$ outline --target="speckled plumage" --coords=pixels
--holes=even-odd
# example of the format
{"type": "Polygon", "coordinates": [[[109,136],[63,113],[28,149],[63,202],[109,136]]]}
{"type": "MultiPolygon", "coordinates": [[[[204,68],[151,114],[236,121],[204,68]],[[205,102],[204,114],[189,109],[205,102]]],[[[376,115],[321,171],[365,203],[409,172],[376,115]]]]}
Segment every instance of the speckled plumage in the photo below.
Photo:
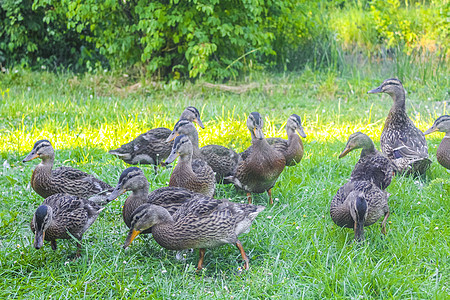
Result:
{"type": "Polygon", "coordinates": [[[178,155],[180,157],[177,164],[174,168],[170,177],[169,186],[181,187],[186,189],[212,197],[215,192],[215,175],[212,169],[205,161],[198,159],[192,159],[193,153],[193,147],[189,138],[185,135],[176,136],[171,154],[166,161],[166,163],[172,163],[178,155]]]}
{"type": "Polygon", "coordinates": [[[31,229],[35,235],[34,247],[38,249],[42,247],[44,239],[51,242],[52,249],[56,251],[56,239],[71,239],[71,234],[80,241],[77,245],[77,256],[80,255],[82,236],[97,218],[99,214],[104,208],[94,202],[75,196],[64,194],[54,194],[45,199],[41,206],[39,206],[34,215],[30,225],[31,229]]]}
{"type": "Polygon", "coordinates": [[[428,149],[424,134],[418,129],[407,115],[405,105],[405,91],[401,82],[395,78],[391,78],[384,81],[381,86],[368,92],[369,93],[387,93],[393,98],[393,105],[386,119],[380,140],[382,152],[395,164],[398,172],[409,174],[424,174],[432,162],[428,158],[428,149]]]}
{"type": "MultiPolygon", "coordinates": [[[[168,157],[171,151],[173,145],[173,141],[166,141],[172,131],[170,129],[161,127],[162,128],[156,128],[140,135],[136,138],[128,143],[123,145],[117,149],[108,151],[109,153],[116,156],[129,164],[149,164],[158,165],[168,157]]],[[[180,117],[180,120],[188,120],[192,122],[197,122],[203,129],[204,127],[201,121],[199,112],[195,107],[189,106],[183,112],[180,117]]]]}
{"type": "Polygon", "coordinates": [[[158,206],[147,204],[140,206],[133,214],[132,228],[123,247],[127,247],[132,241],[136,235],[152,226],[153,236],[156,242],[166,249],[179,250],[194,248],[200,248],[200,258],[198,268],[201,270],[205,248],[211,248],[220,246],[227,243],[234,244],[239,248],[246,263],[244,267],[248,270],[248,259],[238,239],[239,234],[248,232],[252,223],[256,217],[264,208],[264,206],[257,206],[250,204],[242,204],[230,202],[226,199],[218,200],[208,197],[200,196],[192,199],[184,203],[176,213],[172,217],[165,209],[158,206]]]}
{"type": "Polygon", "coordinates": [[[59,167],[52,171],[55,156],[53,147],[48,140],[41,140],[36,142],[32,150],[23,161],[26,162],[36,158],[42,158],[41,163],[36,166],[31,178],[31,186],[39,195],[45,198],[58,193],[64,193],[84,198],[103,204],[107,195],[112,191],[112,187],[106,183],[85,172],[69,167],[59,167]]]}
{"type": "Polygon", "coordinates": [[[330,205],[330,214],[333,221],[339,226],[349,228],[354,228],[355,232],[355,240],[364,240],[363,226],[369,226],[375,223],[380,217],[385,216],[382,223],[383,233],[385,233],[385,226],[389,213],[388,200],[389,194],[379,188],[371,182],[367,181],[349,181],[341,187],[333,198],[330,205]]]}
{"type": "Polygon", "coordinates": [[[366,135],[360,132],[356,132],[349,136],[349,138],[345,148],[338,158],[344,157],[348,153],[355,149],[362,148],[360,159],[356,164],[351,174],[351,180],[354,181],[358,180],[363,181],[371,181],[378,187],[385,190],[390,184],[392,179],[395,166],[390,159],[376,149],[372,140],[366,135]]]}
{"type": "Polygon", "coordinates": [[[199,142],[198,133],[195,127],[191,122],[184,120],[180,120],[175,126],[173,130],[170,139],[180,135],[186,135],[191,140],[193,147],[193,159],[200,159],[204,161],[212,168],[216,175],[216,182],[231,183],[223,178],[233,174],[239,161],[241,160],[240,155],[233,150],[220,145],[207,145],[199,149],[199,142]]]}
{"type": "MultiPolygon", "coordinates": [[[[301,120],[299,116],[293,113],[288,119],[286,125],[286,129],[288,140],[280,138],[268,138],[266,139],[269,145],[270,145],[280,152],[285,156],[286,166],[294,166],[301,161],[304,153],[304,149],[303,142],[299,136],[306,137],[303,128],[301,124],[301,120]],[[297,135],[296,131],[299,133],[297,135]]],[[[242,159],[245,160],[249,156],[253,149],[253,146],[251,146],[240,154],[242,159]]]]}
{"type": "MultiPolygon", "coordinates": [[[[267,191],[269,193],[270,203],[272,203],[271,190],[285,166],[286,162],[284,155],[270,146],[266,140],[262,131],[263,121],[259,113],[254,112],[249,115],[247,122],[247,125],[252,137],[252,145],[253,149],[247,157],[238,164],[235,175],[228,178],[236,185],[236,186],[249,193],[262,193],[267,191]]],[[[249,202],[251,202],[251,198],[248,194],[249,198],[249,202]]]]}
{"type": "Polygon", "coordinates": [[[431,128],[428,129],[424,134],[426,135],[436,131],[445,132],[445,135],[438,147],[436,154],[437,161],[446,169],[450,170],[450,115],[444,115],[435,120],[435,121],[431,128]]]}

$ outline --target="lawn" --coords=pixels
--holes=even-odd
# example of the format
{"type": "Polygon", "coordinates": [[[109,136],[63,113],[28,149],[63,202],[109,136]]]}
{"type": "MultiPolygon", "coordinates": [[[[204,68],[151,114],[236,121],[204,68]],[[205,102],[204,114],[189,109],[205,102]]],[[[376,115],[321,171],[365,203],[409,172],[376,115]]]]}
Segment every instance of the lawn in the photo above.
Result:
{"type": "MultiPolygon", "coordinates": [[[[181,84],[175,81],[165,83],[125,80],[123,76],[58,74],[29,72],[21,69],[0,75],[1,194],[0,253],[0,298],[134,298],[205,299],[272,298],[277,299],[370,298],[425,299],[450,297],[450,173],[436,162],[436,149],[444,134],[437,133],[427,137],[432,165],[424,179],[396,176],[388,189],[390,214],[386,237],[381,234],[379,223],[365,229],[366,243],[353,243],[353,230],[336,227],[329,215],[329,203],[340,186],[346,182],[360,154],[356,151],[339,160],[338,155],[344,148],[348,135],[356,131],[365,132],[373,139],[378,149],[381,130],[392,101],[388,95],[366,95],[367,91],[378,86],[383,80],[396,74],[394,69],[370,66],[365,70],[355,70],[344,73],[305,71],[301,73],[250,76],[235,84],[241,86],[251,85],[251,89],[239,94],[205,86],[203,82],[181,84]],[[127,250],[121,249],[128,230],[120,214],[125,195],[110,203],[84,237],[82,257],[72,261],[76,248],[74,241],[62,241],[54,252],[47,242],[40,251],[33,248],[33,235],[28,225],[35,210],[43,199],[34,192],[29,183],[36,160],[25,164],[21,161],[38,139],[49,139],[56,150],[56,166],[67,165],[92,173],[112,185],[116,185],[118,178],[127,165],[106,152],[155,127],[172,127],[182,111],[189,104],[200,110],[205,129],[199,129],[200,145],[219,144],[241,151],[250,145],[250,135],[244,123],[249,112],[258,111],[264,116],[266,137],[286,137],[283,127],[290,113],[301,115],[306,134],[304,159],[296,166],[285,169],[273,190],[275,202],[259,215],[248,234],[242,235],[240,239],[250,259],[250,271],[241,273],[242,261],[238,251],[232,244],[206,251],[204,271],[195,273],[199,253],[186,253],[184,260],[177,260],[174,252],[163,249],[149,237],[139,236],[127,250]]],[[[404,78],[409,116],[422,131],[426,130],[439,115],[448,114],[449,82],[447,67],[439,73],[418,79],[411,73],[404,78]]],[[[155,174],[152,166],[142,166],[152,190],[166,185],[170,177],[170,168],[155,174]]],[[[217,195],[239,203],[247,198],[231,186],[217,185],[217,195]]],[[[254,203],[268,205],[267,194],[255,196],[254,203]]]]}

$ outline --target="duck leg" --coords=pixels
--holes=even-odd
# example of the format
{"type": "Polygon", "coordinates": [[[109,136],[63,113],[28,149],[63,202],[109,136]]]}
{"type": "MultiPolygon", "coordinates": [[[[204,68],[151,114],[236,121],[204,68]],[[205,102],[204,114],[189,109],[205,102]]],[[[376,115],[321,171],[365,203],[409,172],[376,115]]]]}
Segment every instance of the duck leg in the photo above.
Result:
{"type": "Polygon", "coordinates": [[[269,204],[272,205],[273,205],[272,193],[272,189],[269,189],[267,192],[267,193],[269,197],[269,204]]]}
{"type": "Polygon", "coordinates": [[[200,248],[199,251],[199,256],[200,256],[198,264],[197,271],[200,271],[201,270],[203,266],[203,262],[206,249],[204,248],[200,248]]]}
{"type": "Polygon", "coordinates": [[[251,193],[247,193],[248,204],[252,204],[252,198],[251,193]]]}
{"type": "Polygon", "coordinates": [[[249,260],[246,254],[240,241],[238,240],[236,243],[236,245],[239,250],[242,257],[244,261],[244,266],[242,267],[246,270],[250,269],[249,268],[249,260]]]}
{"type": "Polygon", "coordinates": [[[386,223],[388,218],[390,214],[389,209],[385,214],[385,216],[381,224],[382,229],[381,231],[385,236],[386,234],[386,223]]]}
{"type": "Polygon", "coordinates": [[[57,249],[57,245],[56,240],[52,240],[51,242],[51,246],[52,250],[56,250],[57,249]]]}
{"type": "Polygon", "coordinates": [[[82,247],[81,240],[81,236],[77,241],[77,249],[76,256],[74,257],[78,258],[81,257],[81,245],[82,247]]]}

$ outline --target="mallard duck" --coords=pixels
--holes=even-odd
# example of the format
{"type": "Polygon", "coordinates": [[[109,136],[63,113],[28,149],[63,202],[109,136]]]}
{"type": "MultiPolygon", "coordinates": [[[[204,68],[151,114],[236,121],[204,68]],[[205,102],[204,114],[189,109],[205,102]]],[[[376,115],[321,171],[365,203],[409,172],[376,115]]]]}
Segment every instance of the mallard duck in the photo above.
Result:
{"type": "Polygon", "coordinates": [[[156,242],[163,247],[170,250],[199,249],[200,258],[198,264],[198,270],[202,269],[203,262],[206,248],[212,248],[220,246],[227,243],[236,245],[240,252],[245,263],[243,268],[249,270],[249,260],[238,238],[240,234],[249,232],[252,222],[265,207],[248,204],[232,203],[226,199],[218,200],[211,198],[202,196],[196,197],[184,203],[172,217],[167,210],[159,206],[149,204],[145,204],[139,207],[133,214],[131,228],[124,244],[124,248],[128,247],[138,234],[152,227],[152,233],[156,242]]]}
{"type": "Polygon", "coordinates": [[[198,194],[183,188],[175,187],[163,187],[155,190],[149,193],[149,183],[142,170],[136,167],[129,167],[122,172],[117,185],[113,192],[108,196],[108,201],[112,201],[122,194],[128,191],[132,192],[125,201],[122,212],[123,220],[129,229],[131,225],[131,217],[133,212],[142,204],[148,203],[164,207],[171,215],[187,200],[198,194]]]}
{"type": "Polygon", "coordinates": [[[437,149],[436,156],[438,162],[445,168],[450,170],[450,115],[444,115],[435,120],[435,121],[431,128],[430,128],[423,134],[427,135],[431,133],[436,131],[445,132],[445,135],[437,149]]]}
{"type": "MultiPolygon", "coordinates": [[[[286,125],[286,129],[288,140],[280,138],[268,138],[266,139],[268,143],[285,156],[286,162],[286,166],[294,166],[301,161],[304,153],[304,149],[302,141],[300,137],[306,138],[306,135],[301,124],[301,118],[296,114],[292,114],[288,119],[286,125]],[[298,133],[297,135],[296,130],[298,133]]],[[[242,159],[246,159],[250,153],[254,148],[251,146],[241,153],[242,159]]]]}
{"type": "Polygon", "coordinates": [[[55,156],[53,147],[48,140],[39,140],[34,145],[33,149],[25,158],[22,162],[27,162],[37,158],[42,159],[41,163],[36,166],[31,178],[31,186],[39,195],[45,198],[58,193],[65,193],[83,198],[88,198],[95,202],[103,203],[108,194],[112,191],[112,187],[108,184],[98,179],[91,175],[74,168],[68,167],[59,167],[52,171],[55,156]]]}
{"type": "Polygon", "coordinates": [[[362,148],[360,159],[356,164],[351,174],[351,181],[359,180],[372,181],[378,188],[385,189],[390,185],[393,175],[395,166],[393,164],[387,157],[376,149],[374,144],[370,137],[365,134],[360,132],[357,132],[350,135],[345,148],[339,156],[340,159],[345,156],[354,149],[362,148]]]}
{"type": "Polygon", "coordinates": [[[364,240],[364,226],[369,226],[375,223],[380,217],[384,215],[382,223],[382,233],[386,234],[386,222],[389,215],[388,199],[389,194],[379,188],[371,182],[367,181],[349,181],[341,187],[331,201],[330,210],[330,214],[333,221],[339,226],[349,228],[353,228],[355,233],[355,240],[360,241],[364,240]]]}
{"type": "Polygon", "coordinates": [[[247,119],[247,126],[251,134],[253,149],[249,155],[238,164],[235,175],[228,177],[237,187],[246,191],[249,203],[252,202],[251,193],[262,193],[267,191],[270,204],[273,204],[271,190],[285,166],[286,162],[284,155],[273,147],[269,145],[265,138],[262,130],[263,126],[263,120],[258,112],[252,112],[247,119]]]}
{"type": "Polygon", "coordinates": [[[215,191],[215,175],[212,169],[205,161],[198,159],[192,159],[193,153],[193,147],[189,138],[185,135],[176,136],[171,153],[165,162],[165,164],[170,164],[179,156],[180,158],[177,164],[173,170],[169,182],[169,186],[173,186],[180,187],[212,197],[215,191]]]}
{"type": "Polygon", "coordinates": [[[390,159],[391,159],[396,166],[397,171],[408,174],[416,174],[420,175],[424,174],[431,164],[431,160],[428,159],[428,152],[427,143],[424,135],[414,124],[407,115],[405,107],[405,90],[399,79],[392,78],[386,80],[378,87],[367,93],[387,93],[393,98],[393,105],[386,119],[380,140],[382,152],[390,159]]]}
{"type": "Polygon", "coordinates": [[[178,136],[183,134],[189,137],[193,146],[193,158],[204,160],[212,168],[216,175],[216,182],[223,183],[231,183],[223,179],[224,177],[231,176],[235,171],[236,166],[240,160],[240,155],[233,150],[220,145],[207,145],[199,149],[199,143],[198,132],[193,124],[187,120],[181,120],[175,125],[171,134],[167,140],[171,140],[178,136]]]}
{"type": "Polygon", "coordinates": [[[52,249],[56,250],[57,246],[56,239],[71,239],[72,236],[78,239],[76,257],[80,256],[82,236],[97,218],[99,214],[104,208],[94,202],[76,196],[65,194],[53,194],[45,199],[41,206],[37,208],[30,225],[31,229],[35,234],[34,245],[35,249],[40,249],[43,245],[44,239],[51,242],[52,249]]]}
{"type": "MultiPolygon", "coordinates": [[[[173,143],[169,141],[166,141],[168,136],[173,132],[167,128],[162,127],[160,128],[156,128],[140,135],[129,143],[123,145],[117,149],[108,151],[109,153],[116,156],[129,164],[149,164],[158,165],[168,157],[171,151],[173,143]]],[[[201,128],[205,128],[201,120],[199,111],[194,106],[188,106],[183,112],[180,117],[181,120],[188,120],[191,122],[196,122],[201,128]]]]}

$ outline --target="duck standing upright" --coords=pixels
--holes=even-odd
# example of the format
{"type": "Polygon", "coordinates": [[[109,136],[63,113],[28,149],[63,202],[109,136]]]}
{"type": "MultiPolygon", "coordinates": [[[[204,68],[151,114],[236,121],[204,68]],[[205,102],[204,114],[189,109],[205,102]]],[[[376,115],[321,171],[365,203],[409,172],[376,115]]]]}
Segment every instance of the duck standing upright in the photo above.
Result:
{"type": "Polygon", "coordinates": [[[431,162],[428,157],[428,152],[427,143],[423,132],[418,129],[407,115],[405,105],[405,90],[400,80],[393,78],[386,80],[378,87],[367,93],[387,93],[393,98],[393,105],[390,110],[385,122],[380,141],[382,151],[387,157],[391,159],[396,166],[398,172],[405,173],[409,175],[423,175],[429,167],[431,162]]]}
{"type": "Polygon", "coordinates": [[[446,169],[450,170],[450,115],[444,115],[435,120],[435,121],[431,128],[430,128],[423,134],[427,135],[436,131],[445,132],[445,135],[442,140],[437,150],[436,155],[437,161],[446,169]]]}

